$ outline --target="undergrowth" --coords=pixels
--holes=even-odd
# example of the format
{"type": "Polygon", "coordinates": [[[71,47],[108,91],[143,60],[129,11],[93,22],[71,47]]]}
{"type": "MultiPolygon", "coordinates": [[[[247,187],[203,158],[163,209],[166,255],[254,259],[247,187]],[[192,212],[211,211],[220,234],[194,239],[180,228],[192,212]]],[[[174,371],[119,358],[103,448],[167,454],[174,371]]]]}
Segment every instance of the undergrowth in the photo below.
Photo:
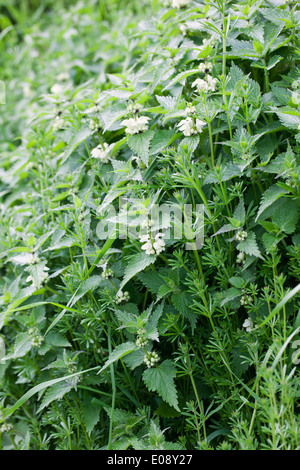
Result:
{"type": "Polygon", "coordinates": [[[299,450],[300,250],[299,210],[300,198],[300,125],[299,12],[297,2],[278,0],[240,2],[172,0],[42,2],[28,1],[16,2],[0,1],[0,74],[2,99],[0,119],[0,240],[1,244],[0,383],[0,449],[15,449],[132,449],[299,450]],[[178,216],[159,218],[156,208],[164,207],[178,216]],[[184,221],[184,232],[178,237],[178,231],[184,221]]]}

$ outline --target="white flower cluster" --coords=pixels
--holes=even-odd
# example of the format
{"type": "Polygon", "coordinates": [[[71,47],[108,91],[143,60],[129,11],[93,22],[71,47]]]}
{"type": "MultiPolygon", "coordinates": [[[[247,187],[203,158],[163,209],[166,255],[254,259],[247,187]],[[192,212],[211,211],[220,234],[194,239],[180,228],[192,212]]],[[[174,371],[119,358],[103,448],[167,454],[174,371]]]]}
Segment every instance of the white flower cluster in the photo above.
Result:
{"type": "Polygon", "coordinates": [[[135,343],[138,348],[142,348],[146,346],[148,344],[148,340],[145,335],[146,334],[146,330],[144,328],[140,328],[137,332],[137,336],[138,335],[135,343]]]}
{"type": "Polygon", "coordinates": [[[55,84],[51,87],[51,90],[50,90],[52,94],[59,95],[63,93],[64,89],[62,85],[57,83],[55,84]]]}
{"type": "Polygon", "coordinates": [[[194,120],[190,117],[187,117],[187,118],[179,122],[178,127],[181,132],[183,132],[184,136],[190,136],[198,134],[196,133],[201,133],[206,123],[198,118],[194,120]]]}
{"type": "Polygon", "coordinates": [[[245,231],[241,230],[239,230],[236,235],[236,240],[237,240],[241,242],[245,240],[246,240],[246,239],[248,235],[249,234],[245,231]]]}
{"type": "Polygon", "coordinates": [[[145,251],[147,255],[154,255],[154,254],[158,255],[163,251],[165,250],[165,243],[163,239],[161,238],[165,235],[162,233],[157,233],[155,236],[154,241],[149,234],[144,235],[140,236],[140,241],[145,244],[143,244],[141,248],[141,249],[145,251]]]}
{"type": "Polygon", "coordinates": [[[194,106],[190,104],[189,103],[185,111],[185,115],[188,116],[195,114],[196,114],[197,111],[195,106],[194,106]]]}
{"type": "Polygon", "coordinates": [[[101,124],[100,124],[99,120],[95,119],[91,119],[89,125],[90,130],[100,132],[100,131],[102,128],[101,124]]]}
{"type": "Polygon", "coordinates": [[[30,256],[29,261],[28,259],[28,264],[32,265],[37,263],[40,262],[40,259],[36,253],[32,253],[30,256]]]}
{"type": "Polygon", "coordinates": [[[250,317],[246,319],[243,324],[243,327],[246,328],[246,331],[249,332],[253,331],[254,327],[254,325],[253,321],[250,317]]]}
{"type": "Polygon", "coordinates": [[[126,291],[123,293],[122,291],[118,291],[116,295],[116,296],[115,300],[116,304],[120,304],[120,303],[129,301],[130,300],[130,296],[128,292],[126,291]]]}
{"type": "Polygon", "coordinates": [[[240,302],[243,306],[248,304],[252,302],[253,300],[253,298],[251,296],[244,294],[241,298],[240,302]]]}
{"type": "Polygon", "coordinates": [[[3,433],[11,431],[13,429],[13,425],[10,423],[3,423],[0,428],[0,434],[3,433]]]}
{"type": "Polygon", "coordinates": [[[95,114],[99,113],[101,109],[98,103],[95,104],[95,105],[87,109],[86,112],[88,114],[95,114]]]}
{"type": "Polygon", "coordinates": [[[207,74],[204,80],[199,78],[195,80],[192,84],[192,87],[196,87],[199,92],[202,91],[215,91],[216,89],[217,79],[213,78],[211,75],[207,74]]]}
{"type": "Polygon", "coordinates": [[[61,129],[64,125],[64,119],[59,116],[58,116],[56,117],[55,117],[53,125],[53,131],[55,132],[61,129]]]}
{"type": "Polygon", "coordinates": [[[94,158],[99,160],[103,163],[107,163],[109,160],[109,155],[111,151],[114,146],[114,144],[107,145],[109,144],[106,143],[102,144],[104,145],[100,144],[91,151],[91,156],[94,158]]]}
{"type": "Polygon", "coordinates": [[[126,126],[125,132],[131,135],[140,133],[145,131],[148,129],[148,125],[149,117],[144,116],[140,116],[140,117],[131,118],[123,120],[122,123],[123,126],[126,126]]]}
{"type": "MultiPolygon", "coordinates": [[[[41,276],[40,283],[41,284],[45,282],[47,280],[48,276],[48,272],[46,272],[50,269],[48,267],[44,267],[43,269],[44,271],[41,276]]],[[[32,286],[36,288],[38,287],[34,279],[31,275],[29,275],[26,280],[26,282],[32,282],[32,286]]]]}
{"type": "Polygon", "coordinates": [[[32,336],[31,343],[32,346],[35,347],[39,347],[43,344],[44,340],[44,338],[40,333],[38,329],[39,328],[33,327],[28,330],[28,334],[32,336]]]}
{"type": "Polygon", "coordinates": [[[136,114],[140,112],[143,108],[143,106],[139,103],[130,103],[127,108],[127,110],[129,113],[136,114]]]}
{"type": "Polygon", "coordinates": [[[239,265],[240,264],[244,263],[245,259],[245,253],[241,252],[240,251],[238,255],[237,256],[236,261],[239,265]]]}
{"type": "Polygon", "coordinates": [[[144,358],[144,362],[147,366],[149,368],[153,367],[160,359],[158,354],[155,352],[149,352],[151,353],[147,353],[144,358]]]}
{"type": "Polygon", "coordinates": [[[109,268],[107,270],[106,266],[104,269],[103,267],[103,273],[102,271],[101,277],[104,279],[108,279],[113,276],[113,270],[109,268]]]}
{"type": "Polygon", "coordinates": [[[70,78],[69,74],[66,72],[62,72],[57,76],[57,80],[60,81],[68,81],[70,78]]]}
{"type": "Polygon", "coordinates": [[[206,74],[211,73],[213,68],[213,64],[209,62],[201,62],[201,64],[199,66],[199,70],[201,73],[205,73],[206,74]]]}
{"type": "Polygon", "coordinates": [[[191,0],[171,0],[171,7],[179,9],[188,6],[191,2],[191,0]]]}

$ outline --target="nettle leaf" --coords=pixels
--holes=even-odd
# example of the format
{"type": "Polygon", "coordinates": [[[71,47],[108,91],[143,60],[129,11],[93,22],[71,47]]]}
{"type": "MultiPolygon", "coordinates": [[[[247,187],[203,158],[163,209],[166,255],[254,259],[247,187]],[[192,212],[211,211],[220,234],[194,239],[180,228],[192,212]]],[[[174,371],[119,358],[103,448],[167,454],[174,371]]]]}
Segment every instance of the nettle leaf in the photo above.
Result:
{"type": "Polygon", "coordinates": [[[243,226],[245,222],[245,215],[246,217],[244,202],[243,198],[242,198],[236,207],[233,214],[233,218],[239,221],[241,226],[243,226]]]}
{"type": "Polygon", "coordinates": [[[12,354],[6,357],[6,358],[10,357],[14,357],[15,358],[24,356],[31,348],[33,346],[31,345],[32,337],[29,333],[25,332],[18,334],[15,341],[13,352],[12,354]]]}
{"type": "Polygon", "coordinates": [[[193,330],[195,329],[198,316],[197,313],[192,310],[191,307],[192,300],[191,299],[191,295],[186,292],[182,292],[178,293],[174,293],[171,297],[171,300],[173,304],[178,312],[186,317],[190,322],[193,330]]]}
{"type": "Polygon", "coordinates": [[[104,370],[111,364],[122,358],[132,352],[138,349],[134,342],[126,342],[119,345],[114,349],[110,355],[109,359],[106,361],[104,365],[98,373],[100,373],[104,370]]]}
{"type": "Polygon", "coordinates": [[[293,108],[285,107],[283,108],[271,108],[272,111],[276,113],[280,121],[283,125],[289,129],[292,129],[297,130],[300,124],[300,113],[296,110],[293,108]]]}
{"type": "Polygon", "coordinates": [[[234,300],[242,295],[242,292],[240,288],[232,287],[219,294],[219,295],[221,299],[221,306],[224,306],[225,304],[234,300]]]}
{"type": "Polygon", "coordinates": [[[175,130],[158,130],[160,131],[156,132],[151,142],[151,146],[150,148],[149,155],[154,155],[160,152],[169,145],[177,138],[182,134],[175,134],[175,130]]]}
{"type": "Polygon", "coordinates": [[[156,391],[163,400],[173,407],[178,411],[180,411],[178,404],[177,391],[174,383],[174,379],[176,376],[176,369],[174,365],[171,360],[166,360],[156,367],[150,368],[145,370],[142,377],[149,391],[156,391]]]}
{"type": "Polygon", "coordinates": [[[198,74],[199,74],[199,69],[192,69],[180,73],[168,83],[168,85],[162,90],[164,91],[169,88],[173,86],[175,84],[179,82],[184,84],[186,79],[187,78],[193,75],[198,74]]]}
{"type": "Polygon", "coordinates": [[[94,289],[99,286],[99,285],[102,281],[103,280],[101,276],[91,276],[91,277],[85,280],[81,285],[76,295],[73,299],[73,305],[82,297],[89,291],[94,289]]]}
{"type": "Polygon", "coordinates": [[[249,232],[246,239],[238,244],[237,247],[238,250],[247,254],[251,256],[252,255],[260,258],[263,259],[263,258],[258,247],[256,240],[256,236],[254,232],[249,232]]]}
{"type": "Polygon", "coordinates": [[[153,255],[148,255],[145,253],[138,253],[131,258],[126,267],[124,277],[119,289],[121,290],[129,280],[141,271],[143,271],[146,267],[155,262],[157,256],[153,255]]]}
{"type": "Polygon", "coordinates": [[[256,220],[256,222],[261,215],[261,214],[278,199],[289,192],[287,190],[277,185],[272,186],[266,190],[262,196],[260,207],[257,215],[256,220]]]}
{"type": "Polygon", "coordinates": [[[133,370],[142,364],[143,364],[145,355],[144,351],[142,349],[138,349],[136,350],[131,352],[127,355],[124,357],[124,361],[127,366],[132,370],[133,370]]]}
{"type": "Polygon", "coordinates": [[[86,429],[87,433],[90,434],[96,425],[99,419],[101,409],[98,404],[93,402],[94,401],[89,399],[91,398],[87,398],[82,402],[81,403],[81,408],[83,419],[86,429]]]}
{"type": "Polygon", "coordinates": [[[44,268],[46,267],[46,261],[43,261],[29,266],[25,269],[29,274],[32,278],[35,285],[40,289],[41,285],[45,272],[44,268]]]}
{"type": "Polygon", "coordinates": [[[139,273],[137,277],[143,284],[145,287],[149,289],[151,293],[156,294],[158,294],[160,287],[162,283],[162,278],[159,273],[158,273],[154,271],[151,271],[147,272],[139,273]]]}
{"type": "Polygon", "coordinates": [[[165,108],[168,110],[172,110],[176,106],[177,100],[175,97],[169,96],[160,96],[156,95],[156,98],[159,103],[165,108]]]}
{"type": "Polygon", "coordinates": [[[55,400],[59,400],[60,399],[73,388],[73,385],[65,381],[63,381],[55,384],[48,389],[42,402],[37,411],[37,413],[38,413],[48,406],[49,406],[49,404],[55,400]]]}
{"type": "Polygon", "coordinates": [[[74,134],[66,148],[64,154],[61,164],[62,165],[68,158],[79,145],[84,142],[87,138],[91,136],[93,132],[91,129],[87,128],[82,128],[74,134]]]}
{"type": "Polygon", "coordinates": [[[151,129],[140,134],[132,135],[129,136],[127,141],[129,146],[136,155],[146,164],[144,165],[148,166],[149,160],[149,153],[150,143],[155,133],[151,129]]]}
{"type": "Polygon", "coordinates": [[[296,230],[296,226],[299,218],[299,211],[298,202],[295,200],[288,199],[273,213],[272,220],[281,231],[290,234],[296,230]]]}

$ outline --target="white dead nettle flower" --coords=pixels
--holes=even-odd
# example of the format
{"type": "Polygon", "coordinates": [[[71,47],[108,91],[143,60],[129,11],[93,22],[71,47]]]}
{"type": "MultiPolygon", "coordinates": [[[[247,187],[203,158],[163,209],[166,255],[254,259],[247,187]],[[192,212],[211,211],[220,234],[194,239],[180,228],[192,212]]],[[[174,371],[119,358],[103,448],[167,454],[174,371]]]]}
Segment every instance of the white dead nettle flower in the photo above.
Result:
{"type": "Polygon", "coordinates": [[[13,429],[13,425],[10,423],[3,423],[0,428],[0,434],[8,432],[12,430],[13,429]]]}
{"type": "Polygon", "coordinates": [[[212,91],[215,91],[217,82],[217,79],[213,78],[212,76],[207,74],[206,77],[206,78],[208,85],[208,89],[212,91]]]}
{"type": "Polygon", "coordinates": [[[88,114],[95,114],[99,112],[100,112],[101,108],[100,108],[99,104],[96,103],[95,105],[87,109],[86,112],[88,114]]]}
{"type": "Polygon", "coordinates": [[[145,131],[148,129],[148,125],[149,117],[143,116],[139,116],[141,117],[137,117],[123,120],[122,123],[123,126],[126,126],[125,132],[131,135],[140,133],[145,131]]]}
{"type": "Polygon", "coordinates": [[[120,304],[120,303],[129,301],[130,300],[130,296],[128,292],[126,291],[123,293],[122,291],[118,291],[116,295],[115,300],[116,304],[120,304]]]}
{"type": "Polygon", "coordinates": [[[205,78],[205,80],[199,78],[194,81],[192,85],[192,87],[196,87],[199,92],[202,91],[215,91],[217,82],[217,80],[210,75],[208,73],[205,78]]]}
{"type": "Polygon", "coordinates": [[[203,62],[201,63],[200,63],[199,67],[199,71],[203,73],[207,73],[205,74],[211,73],[213,68],[213,64],[209,62],[203,62]]]}
{"type": "Polygon", "coordinates": [[[62,94],[64,90],[63,86],[60,84],[57,83],[52,86],[50,91],[52,91],[50,92],[56,95],[62,94]]]}
{"type": "Polygon", "coordinates": [[[192,115],[196,113],[196,107],[190,104],[189,103],[185,111],[186,116],[188,116],[192,115]]]}
{"type": "Polygon", "coordinates": [[[140,112],[143,108],[143,106],[139,103],[130,103],[127,108],[127,111],[130,113],[136,114],[140,112]]]}
{"type": "Polygon", "coordinates": [[[107,268],[107,262],[104,266],[103,264],[103,271],[101,275],[102,278],[107,280],[108,279],[113,276],[113,270],[109,268],[107,268]]]}
{"type": "Polygon", "coordinates": [[[53,131],[57,131],[63,128],[64,124],[64,119],[58,116],[54,119],[53,127],[53,131]]]}
{"type": "Polygon", "coordinates": [[[254,327],[254,325],[253,321],[250,317],[246,319],[243,324],[243,327],[246,328],[246,331],[249,332],[253,331],[254,327]]]}
{"type": "Polygon", "coordinates": [[[208,84],[205,80],[198,78],[192,83],[192,87],[196,87],[199,92],[202,91],[207,91],[208,89],[208,84]]]}
{"type": "Polygon", "coordinates": [[[186,36],[187,32],[187,28],[188,29],[186,25],[184,24],[180,25],[179,27],[183,36],[186,36]]]}
{"type": "Polygon", "coordinates": [[[91,152],[91,156],[94,158],[99,160],[103,163],[107,163],[109,160],[109,155],[111,151],[114,146],[114,144],[107,145],[109,144],[105,143],[103,145],[101,144],[94,148],[91,152]]]}
{"type": "Polygon", "coordinates": [[[242,264],[245,260],[245,254],[244,252],[240,252],[237,256],[236,261],[238,264],[242,264]]]}
{"type": "Polygon", "coordinates": [[[93,131],[97,131],[100,132],[102,128],[100,121],[97,119],[91,119],[89,124],[89,128],[93,131]]]}
{"type": "Polygon", "coordinates": [[[154,240],[151,238],[149,234],[144,235],[140,236],[140,241],[145,244],[143,244],[141,248],[141,249],[145,251],[147,255],[158,255],[163,251],[165,250],[165,243],[163,239],[161,238],[165,235],[162,233],[158,233],[157,235],[156,233],[154,240]]]}
{"type": "MultiPolygon", "coordinates": [[[[41,276],[40,283],[41,284],[45,282],[47,280],[48,276],[48,272],[49,268],[45,266],[43,269],[44,271],[41,276]]],[[[31,275],[29,275],[26,280],[26,282],[32,282],[32,286],[36,288],[38,287],[34,279],[31,275]]]]}
{"type": "Polygon", "coordinates": [[[151,353],[147,353],[144,358],[144,362],[147,366],[149,368],[153,367],[160,359],[158,354],[155,352],[149,352],[151,353]]]}
{"type": "Polygon", "coordinates": [[[198,119],[194,120],[190,117],[188,117],[184,120],[180,121],[178,125],[177,125],[180,131],[183,132],[184,136],[190,136],[198,134],[196,133],[201,133],[203,129],[202,129],[204,125],[205,127],[205,122],[198,119]]]}
{"type": "Polygon", "coordinates": [[[236,240],[240,241],[241,242],[245,240],[247,238],[248,234],[246,231],[240,230],[239,230],[236,235],[236,240]]]}
{"type": "Polygon", "coordinates": [[[172,7],[175,8],[179,9],[189,5],[191,2],[191,0],[172,0],[172,7]]]}
{"type": "Polygon", "coordinates": [[[251,296],[244,294],[241,298],[240,302],[242,306],[247,305],[253,301],[253,298],[251,296]]]}
{"type": "Polygon", "coordinates": [[[70,77],[68,73],[67,72],[63,72],[61,73],[57,76],[57,80],[60,81],[65,81],[69,80],[70,77]]]}

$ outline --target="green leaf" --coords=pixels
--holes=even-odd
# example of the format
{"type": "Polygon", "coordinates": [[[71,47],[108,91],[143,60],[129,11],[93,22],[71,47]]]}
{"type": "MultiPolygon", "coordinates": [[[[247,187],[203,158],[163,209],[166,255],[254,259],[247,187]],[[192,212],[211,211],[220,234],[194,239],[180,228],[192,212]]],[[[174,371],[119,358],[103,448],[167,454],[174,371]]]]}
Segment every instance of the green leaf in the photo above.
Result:
{"type": "Polygon", "coordinates": [[[273,221],[281,231],[290,234],[295,231],[299,216],[299,209],[298,204],[296,200],[287,199],[278,209],[274,211],[272,218],[273,221]]]}
{"type": "Polygon", "coordinates": [[[129,136],[128,141],[127,141],[129,146],[136,155],[141,158],[141,159],[147,167],[148,166],[149,160],[149,153],[150,143],[154,135],[154,131],[150,130],[149,130],[139,134],[129,136]]]}
{"type": "Polygon", "coordinates": [[[38,413],[48,406],[49,406],[49,404],[55,400],[59,400],[60,399],[74,387],[71,384],[64,381],[55,384],[48,389],[43,400],[37,411],[37,413],[38,413]]]}
{"type": "Polygon", "coordinates": [[[74,134],[66,148],[61,164],[62,165],[68,158],[79,145],[85,141],[88,137],[92,135],[93,131],[88,128],[82,128],[74,134]]]}
{"type": "Polygon", "coordinates": [[[143,374],[143,380],[147,387],[149,391],[156,391],[163,400],[167,403],[173,407],[178,411],[180,411],[178,404],[177,391],[174,383],[174,379],[176,376],[176,369],[174,365],[171,360],[166,360],[156,367],[150,368],[145,370],[143,374]]]}
{"type": "Polygon", "coordinates": [[[90,398],[86,398],[82,403],[82,414],[87,433],[90,434],[94,428],[97,423],[99,419],[101,409],[97,404],[90,400],[90,398]]]}
{"type": "Polygon", "coordinates": [[[247,254],[251,256],[252,255],[260,258],[263,259],[263,258],[258,247],[256,240],[256,236],[254,232],[249,232],[247,238],[243,241],[238,244],[237,247],[238,250],[247,254]]]}
{"type": "Polygon", "coordinates": [[[125,274],[122,282],[119,288],[121,290],[129,280],[141,271],[143,271],[146,267],[155,262],[157,256],[153,255],[148,255],[145,253],[138,253],[131,258],[125,270],[125,274]]]}
{"type": "Polygon", "coordinates": [[[104,370],[111,364],[115,362],[138,348],[137,347],[134,342],[127,342],[119,345],[113,350],[109,358],[99,372],[99,374],[104,370]]]}
{"type": "Polygon", "coordinates": [[[265,191],[262,197],[259,210],[255,220],[257,221],[258,219],[265,210],[279,198],[281,197],[288,192],[287,190],[276,185],[273,185],[265,191]]]}

